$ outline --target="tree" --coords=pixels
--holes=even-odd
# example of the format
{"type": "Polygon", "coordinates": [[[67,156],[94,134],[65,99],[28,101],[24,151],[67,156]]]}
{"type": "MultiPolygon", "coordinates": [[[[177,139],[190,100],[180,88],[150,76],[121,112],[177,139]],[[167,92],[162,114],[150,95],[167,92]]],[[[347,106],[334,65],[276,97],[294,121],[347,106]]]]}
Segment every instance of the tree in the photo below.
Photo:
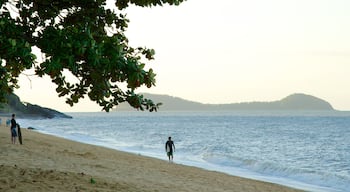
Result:
{"type": "Polygon", "coordinates": [[[15,88],[19,88],[18,83],[18,77],[25,69],[35,69],[35,75],[41,77],[47,74],[57,86],[56,91],[60,97],[65,97],[68,104],[72,106],[86,96],[97,103],[106,111],[123,102],[128,102],[132,107],[142,110],[146,109],[150,111],[156,110],[160,104],[155,104],[134,91],[141,86],[151,87],[155,85],[155,74],[152,69],[145,70],[145,64],[141,61],[154,59],[155,50],[141,47],[133,48],[128,45],[128,39],[124,33],[130,20],[121,12],[131,4],[143,7],[160,6],[164,4],[178,5],[185,0],[116,0],[114,9],[106,8],[106,0],[0,0],[0,101],[4,101],[5,95],[12,92],[15,88]],[[34,47],[39,48],[43,56],[43,61],[38,63],[33,52],[34,47]],[[67,80],[68,74],[77,77],[75,81],[67,80]],[[127,85],[126,88],[121,88],[123,83],[127,85]]]}

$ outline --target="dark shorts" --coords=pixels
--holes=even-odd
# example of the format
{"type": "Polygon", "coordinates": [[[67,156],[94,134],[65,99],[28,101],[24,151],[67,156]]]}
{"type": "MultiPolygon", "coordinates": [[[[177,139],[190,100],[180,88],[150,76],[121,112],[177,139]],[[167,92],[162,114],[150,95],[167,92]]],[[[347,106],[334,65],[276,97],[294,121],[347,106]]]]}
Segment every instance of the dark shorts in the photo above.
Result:
{"type": "Polygon", "coordinates": [[[167,156],[173,156],[173,152],[167,152],[167,156]]]}
{"type": "Polygon", "coordinates": [[[17,135],[16,128],[11,128],[11,136],[13,137],[17,137],[17,135]]]}

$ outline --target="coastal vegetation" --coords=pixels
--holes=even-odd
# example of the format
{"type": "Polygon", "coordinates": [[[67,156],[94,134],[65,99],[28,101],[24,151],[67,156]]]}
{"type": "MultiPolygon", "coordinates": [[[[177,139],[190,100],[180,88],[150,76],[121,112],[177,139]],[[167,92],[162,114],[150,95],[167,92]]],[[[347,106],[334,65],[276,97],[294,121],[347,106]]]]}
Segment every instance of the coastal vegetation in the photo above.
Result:
{"type": "Polygon", "coordinates": [[[21,102],[20,98],[16,95],[14,94],[10,94],[5,96],[7,101],[6,103],[0,103],[0,113],[2,116],[6,116],[10,117],[12,113],[15,113],[18,117],[23,118],[41,118],[39,119],[46,118],[44,119],[49,118],[49,119],[54,118],[73,118],[70,116],[50,108],[42,107],[38,105],[34,104],[26,103],[21,102]]]}
{"type": "Polygon", "coordinates": [[[155,85],[155,74],[151,68],[147,70],[145,61],[154,59],[155,50],[143,47],[131,47],[125,34],[129,21],[126,16],[125,9],[130,5],[134,5],[144,7],[161,6],[165,4],[178,5],[185,0],[120,0],[114,1],[114,5],[107,6],[107,0],[65,0],[61,1],[51,0],[1,0],[0,6],[0,102],[5,102],[7,93],[12,93],[14,89],[19,88],[18,78],[25,70],[34,69],[34,74],[27,74],[29,78],[33,75],[41,77],[48,75],[57,86],[56,91],[59,96],[66,98],[66,103],[72,106],[86,96],[101,106],[103,110],[108,111],[115,106],[124,102],[139,110],[146,109],[152,111],[157,109],[158,105],[133,91],[142,86],[151,87],[155,85]],[[36,56],[41,55],[40,61],[36,56]]]}

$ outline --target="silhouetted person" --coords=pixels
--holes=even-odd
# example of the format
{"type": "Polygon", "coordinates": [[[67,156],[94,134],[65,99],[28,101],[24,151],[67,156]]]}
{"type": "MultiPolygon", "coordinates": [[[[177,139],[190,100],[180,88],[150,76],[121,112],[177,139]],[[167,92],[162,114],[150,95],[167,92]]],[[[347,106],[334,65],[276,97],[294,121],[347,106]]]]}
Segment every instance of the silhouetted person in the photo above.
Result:
{"type": "Polygon", "coordinates": [[[165,149],[167,153],[168,159],[169,157],[169,162],[173,161],[173,154],[175,151],[175,147],[174,143],[171,139],[171,137],[169,137],[168,140],[165,145],[165,149]]]}
{"type": "Polygon", "coordinates": [[[11,140],[12,144],[15,144],[16,143],[17,131],[16,132],[17,124],[15,118],[15,114],[12,114],[11,125],[10,129],[11,131],[11,140]]]}

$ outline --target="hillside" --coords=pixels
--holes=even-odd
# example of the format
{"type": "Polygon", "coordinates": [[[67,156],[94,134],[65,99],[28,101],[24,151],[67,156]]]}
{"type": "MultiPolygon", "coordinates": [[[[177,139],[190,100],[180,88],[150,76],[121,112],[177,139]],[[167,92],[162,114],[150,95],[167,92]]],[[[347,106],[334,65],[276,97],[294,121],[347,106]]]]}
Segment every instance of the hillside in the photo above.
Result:
{"type": "MultiPolygon", "coordinates": [[[[205,104],[197,102],[191,101],[176,97],[166,95],[162,95],[143,93],[144,97],[152,100],[157,103],[163,103],[160,107],[159,111],[187,111],[216,110],[216,111],[221,110],[289,110],[296,111],[294,110],[311,111],[315,111],[334,110],[332,106],[328,102],[316,97],[310,95],[302,94],[293,94],[286,97],[280,100],[271,102],[245,102],[241,103],[221,104],[205,104]]],[[[126,111],[135,110],[125,104],[122,104],[117,107],[114,111],[126,111]]]]}
{"type": "Polygon", "coordinates": [[[72,118],[72,117],[65,114],[52,109],[51,109],[28,103],[22,103],[17,95],[13,94],[11,94],[7,96],[8,103],[1,103],[0,106],[0,115],[3,115],[10,116],[10,114],[15,113],[17,117],[22,118],[72,118]]]}

